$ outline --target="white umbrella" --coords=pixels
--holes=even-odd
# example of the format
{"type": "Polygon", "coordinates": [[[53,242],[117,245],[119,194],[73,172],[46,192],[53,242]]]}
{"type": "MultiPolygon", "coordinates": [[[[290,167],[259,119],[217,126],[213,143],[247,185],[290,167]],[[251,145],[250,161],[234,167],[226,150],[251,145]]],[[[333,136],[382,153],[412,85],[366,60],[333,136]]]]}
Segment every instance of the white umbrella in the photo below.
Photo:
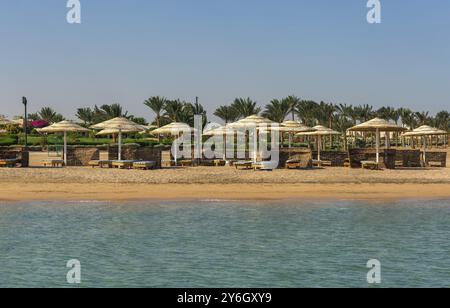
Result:
{"type": "Polygon", "coordinates": [[[427,140],[426,136],[433,136],[446,135],[449,133],[443,130],[440,130],[436,128],[425,125],[424,125],[412,131],[404,133],[402,136],[405,137],[423,137],[424,143],[423,141],[424,149],[423,153],[424,151],[423,157],[425,165],[426,164],[426,160],[427,140]]]}
{"type": "Polygon", "coordinates": [[[276,123],[268,119],[257,115],[253,115],[238,121],[234,123],[229,124],[227,127],[234,129],[244,129],[253,128],[253,143],[254,147],[253,160],[256,164],[257,160],[257,151],[258,137],[257,132],[259,128],[263,128],[262,129],[266,128],[270,125],[274,124],[276,123]],[[263,127],[264,125],[267,127],[263,127]],[[258,127],[258,126],[262,126],[262,127],[258,127]]]}
{"type": "Polygon", "coordinates": [[[355,126],[349,129],[348,131],[358,131],[362,132],[375,131],[376,135],[376,163],[380,163],[380,132],[398,132],[407,130],[407,129],[379,118],[376,118],[369,121],[355,126]]]}
{"type": "Polygon", "coordinates": [[[335,135],[342,135],[341,133],[320,125],[313,127],[313,131],[305,132],[301,132],[296,135],[299,136],[316,136],[318,140],[318,155],[317,160],[320,161],[321,159],[320,152],[321,154],[322,140],[322,136],[335,135]]]}
{"type": "Polygon", "coordinates": [[[100,129],[104,130],[99,133],[100,135],[111,134],[118,134],[118,160],[120,161],[122,158],[122,133],[129,133],[140,132],[144,130],[144,126],[138,124],[127,119],[122,117],[119,117],[91,126],[92,129],[100,129]]]}
{"type": "MultiPolygon", "coordinates": [[[[177,137],[182,133],[189,132],[189,133],[196,132],[196,130],[188,125],[189,124],[178,122],[174,122],[167,125],[157,129],[150,132],[150,134],[157,135],[171,135],[177,137]]],[[[175,164],[177,164],[178,160],[178,142],[176,137],[175,139],[175,150],[174,154],[175,164]]]]}
{"type": "Polygon", "coordinates": [[[43,133],[57,133],[61,132],[64,133],[64,163],[67,167],[67,133],[70,132],[89,132],[90,130],[83,127],[70,121],[61,121],[63,122],[56,123],[50,126],[40,129],[38,129],[38,132],[43,133]]]}

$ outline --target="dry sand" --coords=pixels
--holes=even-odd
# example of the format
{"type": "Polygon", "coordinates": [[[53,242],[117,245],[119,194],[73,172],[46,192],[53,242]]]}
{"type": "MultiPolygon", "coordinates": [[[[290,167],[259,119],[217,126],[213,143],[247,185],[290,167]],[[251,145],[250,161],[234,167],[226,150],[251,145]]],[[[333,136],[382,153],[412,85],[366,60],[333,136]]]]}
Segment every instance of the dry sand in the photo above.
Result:
{"type": "Polygon", "coordinates": [[[278,170],[271,172],[238,171],[230,167],[217,168],[211,167],[200,167],[146,171],[80,168],[48,169],[39,168],[19,169],[0,169],[0,200],[14,201],[29,200],[120,200],[157,199],[172,200],[176,199],[267,200],[290,199],[347,199],[372,200],[420,198],[424,199],[441,198],[450,199],[450,169],[391,170],[377,171],[343,168],[332,168],[308,170],[278,170]]]}

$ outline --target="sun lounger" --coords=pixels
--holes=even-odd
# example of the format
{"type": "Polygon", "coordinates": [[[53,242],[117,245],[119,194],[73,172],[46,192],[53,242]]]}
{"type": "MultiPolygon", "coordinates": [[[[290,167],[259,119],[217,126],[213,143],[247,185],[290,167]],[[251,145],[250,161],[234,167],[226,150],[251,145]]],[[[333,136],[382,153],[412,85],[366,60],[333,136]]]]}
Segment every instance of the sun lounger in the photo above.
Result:
{"type": "Polygon", "coordinates": [[[427,163],[429,167],[442,167],[442,162],[432,161],[430,161],[427,163]]]}
{"type": "Polygon", "coordinates": [[[89,162],[88,165],[94,168],[96,167],[105,168],[111,168],[112,166],[113,161],[109,160],[93,160],[89,162]]]}
{"type": "Polygon", "coordinates": [[[214,166],[219,167],[224,166],[226,165],[226,161],[222,160],[218,159],[220,160],[214,160],[213,162],[214,166]]]}
{"type": "Polygon", "coordinates": [[[133,163],[136,161],[128,160],[124,160],[122,161],[114,161],[112,162],[112,166],[113,168],[124,169],[131,169],[133,167],[133,163]]]}
{"type": "Polygon", "coordinates": [[[156,162],[154,161],[141,161],[137,162],[134,162],[133,165],[133,169],[142,170],[147,170],[154,169],[156,166],[156,162]]]}
{"type": "Polygon", "coordinates": [[[0,167],[5,167],[10,168],[15,167],[18,162],[18,160],[16,159],[0,159],[0,167]]]}
{"type": "Polygon", "coordinates": [[[182,167],[192,167],[194,163],[193,160],[181,160],[180,163],[182,167]]]}
{"type": "Polygon", "coordinates": [[[297,169],[301,167],[301,163],[300,160],[292,159],[291,160],[287,160],[285,165],[286,169],[297,169]]]}
{"type": "Polygon", "coordinates": [[[268,161],[263,161],[261,162],[253,163],[252,166],[254,169],[254,170],[273,171],[273,170],[278,168],[278,162],[268,161]]]}
{"type": "Polygon", "coordinates": [[[380,168],[379,164],[374,161],[361,161],[362,170],[363,169],[367,169],[376,170],[380,169],[380,168]]]}
{"type": "Polygon", "coordinates": [[[46,160],[42,160],[42,165],[45,167],[50,167],[55,168],[60,167],[61,169],[64,165],[64,161],[63,160],[55,159],[44,159],[46,160]]]}
{"type": "Polygon", "coordinates": [[[253,165],[252,167],[253,162],[249,161],[242,161],[238,162],[235,162],[234,165],[236,169],[247,170],[252,169],[253,165]]]}
{"type": "Polygon", "coordinates": [[[332,166],[332,162],[330,161],[317,160],[313,160],[313,166],[321,167],[323,166],[327,166],[331,167],[332,166]]]}

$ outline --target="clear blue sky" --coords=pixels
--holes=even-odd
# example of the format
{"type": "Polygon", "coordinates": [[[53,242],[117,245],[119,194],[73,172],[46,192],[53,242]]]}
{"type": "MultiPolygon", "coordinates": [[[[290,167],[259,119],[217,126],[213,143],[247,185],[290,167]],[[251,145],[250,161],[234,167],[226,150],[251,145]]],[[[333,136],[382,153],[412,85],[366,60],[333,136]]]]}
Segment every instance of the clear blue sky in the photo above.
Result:
{"type": "Polygon", "coordinates": [[[141,103],[150,96],[159,95],[193,101],[196,95],[211,114],[217,106],[230,103],[235,97],[251,97],[263,105],[271,99],[294,94],[302,98],[338,103],[406,106],[419,111],[449,109],[450,101],[450,0],[382,0],[383,24],[370,26],[366,21],[366,0],[269,0],[82,0],[82,25],[66,24],[66,0],[2,0],[0,4],[0,114],[12,116],[22,113],[20,98],[25,94],[29,99],[32,112],[49,105],[68,118],[74,118],[75,108],[119,102],[134,114],[151,119],[154,115],[141,103]]]}

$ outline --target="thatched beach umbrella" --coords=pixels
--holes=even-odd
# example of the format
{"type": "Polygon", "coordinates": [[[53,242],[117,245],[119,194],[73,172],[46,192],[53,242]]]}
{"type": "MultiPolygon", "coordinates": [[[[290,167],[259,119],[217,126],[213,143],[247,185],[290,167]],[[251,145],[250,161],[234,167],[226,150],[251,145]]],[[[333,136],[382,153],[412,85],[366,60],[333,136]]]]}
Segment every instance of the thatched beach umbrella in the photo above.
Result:
{"type": "Polygon", "coordinates": [[[288,133],[289,135],[289,148],[291,148],[292,142],[292,137],[296,134],[302,132],[310,132],[314,131],[314,129],[296,121],[286,121],[282,123],[281,122],[281,126],[271,128],[274,130],[281,132],[279,133],[288,133]]]}
{"type": "Polygon", "coordinates": [[[118,134],[118,160],[120,161],[122,158],[122,133],[132,133],[144,131],[144,126],[140,125],[125,118],[119,117],[91,126],[92,129],[103,129],[98,135],[118,134]]]}
{"type": "Polygon", "coordinates": [[[380,132],[398,132],[405,131],[408,129],[389,122],[383,119],[376,118],[369,121],[355,126],[349,129],[348,131],[357,132],[376,132],[376,163],[380,162],[379,155],[380,157],[380,132]]]}
{"type": "Polygon", "coordinates": [[[15,123],[5,118],[1,117],[0,118],[0,126],[4,126],[13,124],[15,123]]]}
{"type": "Polygon", "coordinates": [[[178,147],[177,138],[183,133],[187,133],[192,134],[190,133],[196,132],[196,130],[188,125],[188,124],[180,122],[174,122],[167,125],[157,129],[150,132],[150,134],[155,135],[168,135],[175,136],[175,150],[174,154],[175,164],[177,164],[178,160],[177,155],[178,157],[178,147]]]}
{"type": "Polygon", "coordinates": [[[433,136],[446,135],[449,133],[448,132],[429,126],[425,125],[411,131],[405,133],[401,136],[404,137],[423,137],[424,142],[423,143],[424,148],[423,152],[423,156],[424,162],[426,165],[426,160],[427,140],[426,136],[433,136]]]}
{"type": "Polygon", "coordinates": [[[40,129],[38,129],[38,132],[43,133],[64,133],[64,164],[67,165],[67,133],[70,132],[89,132],[90,130],[80,126],[71,121],[61,121],[63,122],[56,123],[50,126],[40,129]]]}
{"type": "Polygon", "coordinates": [[[325,136],[338,135],[342,135],[341,133],[333,130],[324,126],[319,125],[312,128],[315,131],[305,132],[301,132],[296,135],[299,136],[313,136],[317,137],[318,145],[318,155],[317,160],[320,161],[321,159],[320,155],[321,151],[322,143],[322,137],[325,136]]]}
{"type": "Polygon", "coordinates": [[[253,129],[253,145],[254,147],[253,160],[256,164],[257,158],[257,152],[258,136],[257,131],[260,129],[271,129],[267,126],[271,126],[277,123],[265,118],[257,115],[253,115],[243,119],[231,124],[227,125],[228,128],[239,130],[242,129],[246,130],[247,129],[253,129]]]}
{"type": "Polygon", "coordinates": [[[5,134],[8,132],[6,130],[2,129],[0,129],[0,134],[5,134]]]}

